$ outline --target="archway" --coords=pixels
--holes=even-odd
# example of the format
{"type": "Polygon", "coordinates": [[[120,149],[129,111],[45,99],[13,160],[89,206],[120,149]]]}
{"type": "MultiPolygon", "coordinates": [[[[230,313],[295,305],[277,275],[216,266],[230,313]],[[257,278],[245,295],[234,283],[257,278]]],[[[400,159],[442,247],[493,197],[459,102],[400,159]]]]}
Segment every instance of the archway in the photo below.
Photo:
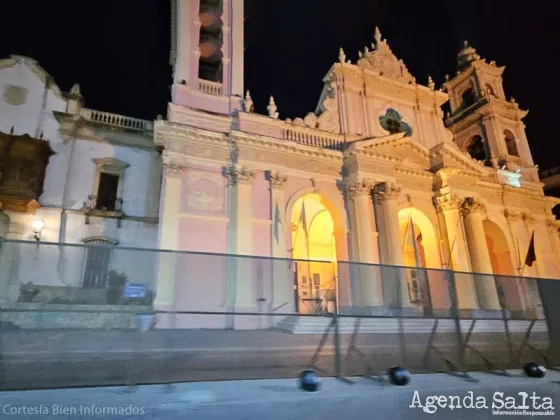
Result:
{"type": "Polygon", "coordinates": [[[483,221],[484,230],[493,272],[495,276],[501,307],[511,311],[518,311],[523,310],[525,303],[522,286],[516,277],[517,271],[513,262],[519,260],[516,250],[511,248],[503,231],[497,224],[487,219],[483,221]]]}
{"type": "Polygon", "coordinates": [[[332,312],[336,310],[338,268],[337,263],[337,251],[335,233],[335,222],[325,200],[319,193],[308,193],[298,198],[293,204],[290,217],[292,229],[292,256],[296,261],[295,298],[297,303],[296,308],[300,313],[315,313],[332,312]]]}
{"type": "Polygon", "coordinates": [[[424,313],[432,312],[434,308],[443,309],[447,308],[449,304],[448,291],[446,280],[441,271],[432,271],[428,268],[441,269],[441,263],[439,243],[434,228],[429,218],[419,209],[412,207],[402,209],[398,213],[399,223],[404,265],[411,268],[406,270],[407,274],[411,301],[424,310],[424,313]]]}

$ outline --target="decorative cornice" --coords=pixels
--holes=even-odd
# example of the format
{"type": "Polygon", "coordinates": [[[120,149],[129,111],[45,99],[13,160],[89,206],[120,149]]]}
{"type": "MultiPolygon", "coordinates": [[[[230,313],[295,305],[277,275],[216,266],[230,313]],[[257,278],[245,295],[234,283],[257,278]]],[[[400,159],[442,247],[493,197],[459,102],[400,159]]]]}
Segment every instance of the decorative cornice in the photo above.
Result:
{"type": "Polygon", "coordinates": [[[168,153],[164,152],[162,159],[162,165],[163,171],[165,176],[174,177],[179,177],[187,166],[185,162],[183,162],[180,156],[173,156],[168,153]]]}
{"type": "Polygon", "coordinates": [[[462,207],[463,199],[459,197],[454,194],[444,194],[446,195],[435,197],[434,202],[439,211],[444,212],[451,210],[458,210],[462,207]]]}
{"type": "Polygon", "coordinates": [[[362,179],[364,180],[353,182],[347,184],[347,190],[351,199],[354,199],[361,196],[371,194],[372,189],[374,188],[375,184],[374,182],[368,179],[362,179]]]}
{"type": "Polygon", "coordinates": [[[395,183],[391,183],[387,182],[376,186],[375,195],[376,200],[380,202],[391,200],[395,200],[401,195],[402,187],[395,183]]]}
{"type": "Polygon", "coordinates": [[[515,222],[521,220],[521,214],[518,212],[513,211],[508,209],[505,209],[504,212],[504,216],[511,222],[515,222]]]}
{"type": "Polygon", "coordinates": [[[526,225],[531,226],[535,224],[536,223],[536,219],[530,214],[526,213],[522,213],[521,216],[526,225]]]}
{"type": "Polygon", "coordinates": [[[486,206],[481,202],[472,198],[465,199],[461,205],[461,212],[463,216],[467,216],[473,214],[481,214],[486,212],[486,206]]]}
{"type": "Polygon", "coordinates": [[[288,177],[284,175],[279,172],[271,172],[268,177],[268,179],[270,183],[272,188],[276,188],[279,189],[284,188],[284,187],[288,180],[288,177]]]}
{"type": "Polygon", "coordinates": [[[557,220],[553,218],[547,218],[546,221],[546,223],[548,230],[554,233],[558,233],[560,229],[560,220],[557,220]]]}
{"type": "Polygon", "coordinates": [[[394,170],[396,172],[404,175],[408,175],[420,178],[433,179],[435,175],[430,172],[419,169],[416,169],[408,167],[395,167],[394,170]]]}
{"type": "Polygon", "coordinates": [[[235,186],[240,184],[245,185],[251,185],[255,177],[255,171],[244,167],[241,168],[228,168],[226,175],[229,181],[229,186],[235,186]]]}

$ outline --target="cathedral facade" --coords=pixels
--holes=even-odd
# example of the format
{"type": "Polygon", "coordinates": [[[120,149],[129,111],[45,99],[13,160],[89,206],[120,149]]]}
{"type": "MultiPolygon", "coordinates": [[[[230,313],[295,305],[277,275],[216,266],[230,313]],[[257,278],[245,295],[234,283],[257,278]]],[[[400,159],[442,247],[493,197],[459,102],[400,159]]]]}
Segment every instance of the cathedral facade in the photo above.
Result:
{"type": "MultiPolygon", "coordinates": [[[[480,57],[467,42],[457,56],[457,73],[437,89],[431,78],[423,85],[415,79],[376,28],[370,48],[365,48],[353,63],[340,48],[338,59],[326,74],[316,110],[300,118],[283,120],[272,96],[267,105],[268,115],[255,114],[253,100],[243,84],[243,1],[175,0],[172,4],[172,96],[166,117],[149,122],[83,109],[78,86],[66,95],[49,92],[57,106],[48,110],[49,130],[44,135],[54,150],[45,171],[45,187],[33,210],[9,210],[5,238],[31,239],[32,220],[43,219],[51,235],[44,241],[70,243],[92,242],[110,245],[103,271],[114,266],[153,288],[156,309],[181,311],[314,312],[307,302],[328,301],[340,312],[378,313],[394,307],[425,314],[448,309],[455,298],[461,311],[499,311],[505,294],[509,310],[535,311],[540,303],[534,282],[517,283],[512,276],[560,279],[560,228],[551,211],[559,200],[544,195],[522,121],[527,112],[503,91],[503,68],[480,57]],[[67,176],[71,165],[89,169],[88,176],[67,176]],[[452,297],[446,272],[453,270],[456,297],[452,297]],[[130,251],[130,246],[159,249],[166,252],[130,251]],[[24,228],[18,235],[13,228],[16,218],[24,228]],[[103,205],[99,202],[101,184],[106,185],[103,205]],[[534,251],[535,257],[526,265],[526,254],[534,251]],[[445,116],[441,107],[448,102],[450,110],[445,116]]],[[[60,260],[52,270],[52,284],[82,285],[87,256],[60,268],[60,260]]],[[[199,317],[185,320],[189,326],[223,327],[225,321],[199,317]]],[[[243,320],[244,327],[255,328],[255,320],[243,320]]]]}
{"type": "MultiPolygon", "coordinates": [[[[243,89],[243,2],[223,1],[221,10],[213,1],[175,1],[173,49],[174,82],[167,120],[154,123],[155,143],[162,148],[163,170],[159,248],[332,262],[329,266],[297,266],[295,286],[283,260],[264,264],[257,259],[238,262],[233,269],[226,259],[199,264],[160,265],[156,305],[186,310],[207,305],[192,292],[204,287],[213,290],[215,307],[225,295],[240,310],[254,310],[263,299],[269,311],[289,302],[294,305],[293,286],[300,297],[334,290],[339,310],[356,306],[369,312],[395,303],[401,307],[422,307],[422,298],[415,300],[409,291],[411,276],[349,269],[340,261],[428,268],[513,276],[560,278],[560,247],[557,223],[550,212],[558,200],[544,196],[522,121],[527,112],[505,94],[502,83],[504,68],[481,58],[467,42],[457,57],[457,74],[437,89],[431,78],[426,85],[419,84],[376,29],[371,50],[366,48],[353,64],[340,49],[338,61],[328,70],[316,110],[294,120],[282,119],[272,96],[267,107],[268,115],[255,115],[251,94],[243,89]],[[537,259],[530,267],[523,264],[533,236],[537,259]],[[400,293],[390,293],[396,281],[401,283],[400,293]],[[450,113],[445,116],[441,107],[449,101],[450,113]],[[196,281],[201,278],[217,280],[211,285],[196,281]]],[[[534,290],[520,289],[511,282],[502,285],[491,277],[467,276],[457,281],[458,307],[471,310],[495,310],[500,308],[499,289],[520,307],[534,307],[538,298],[534,290]]],[[[431,290],[428,306],[445,308],[449,299],[444,280],[434,271],[418,288],[431,290]]]]}

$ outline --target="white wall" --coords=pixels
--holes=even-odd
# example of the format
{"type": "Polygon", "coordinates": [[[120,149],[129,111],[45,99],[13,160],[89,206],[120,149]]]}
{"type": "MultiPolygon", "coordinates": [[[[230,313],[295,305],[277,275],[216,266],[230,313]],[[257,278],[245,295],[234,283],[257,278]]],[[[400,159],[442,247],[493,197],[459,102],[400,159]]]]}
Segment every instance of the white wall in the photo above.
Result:
{"type": "MultiPolygon", "coordinates": [[[[66,101],[62,99],[56,85],[48,92],[46,104],[44,100],[44,84],[40,77],[42,70],[31,63],[35,72],[25,63],[12,63],[8,60],[0,60],[0,131],[8,133],[13,125],[15,134],[27,134],[34,136],[41,131],[55,153],[51,158],[47,167],[43,192],[39,199],[41,207],[35,215],[6,211],[11,220],[9,239],[31,240],[30,244],[13,245],[9,258],[13,267],[11,281],[56,285],[80,285],[85,264],[86,248],[54,245],[44,245],[36,246],[31,224],[38,217],[45,222],[40,241],[57,243],[60,239],[63,201],[67,210],[64,243],[83,244],[84,239],[90,237],[109,237],[123,247],[157,248],[157,223],[161,176],[161,161],[155,149],[137,148],[115,145],[100,139],[95,141],[82,138],[74,140],[63,140],[58,122],[53,111],[66,112],[66,101]],[[96,167],[93,158],[113,158],[121,160],[129,165],[125,171],[123,190],[123,209],[126,216],[133,216],[133,220],[123,220],[119,229],[116,220],[91,217],[89,224],[85,224],[85,216],[80,210],[90,194],[96,194],[93,190],[96,167]],[[20,105],[8,104],[4,99],[5,88],[10,85],[21,86],[28,90],[26,101],[20,105]]],[[[115,250],[111,259],[111,267],[127,274],[130,280],[151,283],[156,256],[155,252],[115,250]]],[[[7,286],[0,281],[0,296],[7,286]]]]}

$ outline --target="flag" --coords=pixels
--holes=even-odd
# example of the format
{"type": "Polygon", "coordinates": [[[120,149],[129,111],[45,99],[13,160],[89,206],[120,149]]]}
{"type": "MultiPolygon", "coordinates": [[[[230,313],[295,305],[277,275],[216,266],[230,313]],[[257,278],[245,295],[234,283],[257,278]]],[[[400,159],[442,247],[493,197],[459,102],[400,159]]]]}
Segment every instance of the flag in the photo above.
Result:
{"type": "Polygon", "coordinates": [[[415,260],[416,267],[422,267],[421,257],[419,251],[417,238],[412,220],[410,220],[412,242],[412,245],[414,250],[415,260]]]}
{"type": "Polygon", "coordinates": [[[536,257],[534,239],[534,231],[533,231],[530,242],[525,261],[525,265],[531,267],[532,267],[532,264],[536,261],[536,257]]]}
{"type": "Polygon", "coordinates": [[[306,217],[305,206],[305,201],[303,200],[300,216],[300,224],[302,227],[304,231],[306,239],[308,234],[306,217]]]}
{"type": "Polygon", "coordinates": [[[277,202],[275,206],[274,221],[274,236],[277,246],[279,243],[279,231],[281,227],[281,220],[279,207],[277,202]]]}

